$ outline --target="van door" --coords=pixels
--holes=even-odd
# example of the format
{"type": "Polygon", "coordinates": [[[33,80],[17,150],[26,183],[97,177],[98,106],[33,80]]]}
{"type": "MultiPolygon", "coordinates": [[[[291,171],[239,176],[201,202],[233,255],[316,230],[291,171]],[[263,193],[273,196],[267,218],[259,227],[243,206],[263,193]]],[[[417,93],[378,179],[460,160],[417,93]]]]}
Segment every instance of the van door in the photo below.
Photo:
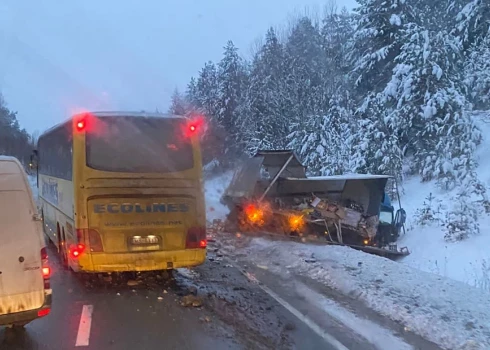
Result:
{"type": "Polygon", "coordinates": [[[39,222],[33,220],[33,208],[29,196],[29,192],[16,190],[10,191],[0,191],[0,315],[36,309],[42,307],[44,300],[44,283],[42,275],[42,262],[41,258],[42,238],[38,229],[39,222]]]}

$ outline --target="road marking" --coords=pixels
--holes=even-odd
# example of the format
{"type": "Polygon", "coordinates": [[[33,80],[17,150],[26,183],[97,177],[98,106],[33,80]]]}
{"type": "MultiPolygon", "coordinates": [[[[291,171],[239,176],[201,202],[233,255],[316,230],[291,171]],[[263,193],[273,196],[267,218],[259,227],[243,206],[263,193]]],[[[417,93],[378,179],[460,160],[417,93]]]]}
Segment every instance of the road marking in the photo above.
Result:
{"type": "Polygon", "coordinates": [[[250,272],[246,272],[229,262],[243,274],[252,282],[254,283],[265,292],[295,316],[306,325],[314,332],[321,337],[328,343],[332,346],[337,350],[350,350],[341,343],[334,337],[328,333],[319,326],[312,320],[293,307],[293,306],[283,299],[269,288],[259,282],[257,278],[252,274],[250,272]]]}
{"type": "Polygon", "coordinates": [[[90,335],[92,318],[93,310],[93,305],[83,305],[82,312],[79,325],[77,337],[75,346],[88,346],[89,344],[90,335]]]}

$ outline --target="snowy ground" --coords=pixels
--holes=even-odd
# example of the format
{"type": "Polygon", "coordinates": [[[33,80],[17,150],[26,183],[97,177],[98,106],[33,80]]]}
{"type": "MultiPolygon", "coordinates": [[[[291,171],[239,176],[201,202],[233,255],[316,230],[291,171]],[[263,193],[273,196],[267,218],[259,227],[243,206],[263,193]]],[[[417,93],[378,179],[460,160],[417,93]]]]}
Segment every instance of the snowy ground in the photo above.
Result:
{"type": "MultiPolygon", "coordinates": [[[[400,239],[399,245],[410,247],[411,254],[402,260],[403,263],[415,268],[447,277],[490,291],[490,240],[490,216],[482,214],[479,222],[480,226],[480,235],[462,242],[452,243],[445,242],[443,228],[435,225],[424,228],[415,224],[415,211],[422,206],[426,197],[432,193],[436,201],[440,201],[443,207],[448,207],[453,193],[444,193],[436,187],[434,183],[422,183],[416,178],[412,178],[404,184],[405,195],[402,199],[402,205],[407,212],[407,225],[408,231],[405,236],[400,239]]],[[[478,174],[481,181],[490,189],[490,164],[488,160],[490,155],[490,113],[482,113],[477,118],[478,124],[482,130],[483,142],[477,151],[477,155],[479,163],[478,174]]]]}

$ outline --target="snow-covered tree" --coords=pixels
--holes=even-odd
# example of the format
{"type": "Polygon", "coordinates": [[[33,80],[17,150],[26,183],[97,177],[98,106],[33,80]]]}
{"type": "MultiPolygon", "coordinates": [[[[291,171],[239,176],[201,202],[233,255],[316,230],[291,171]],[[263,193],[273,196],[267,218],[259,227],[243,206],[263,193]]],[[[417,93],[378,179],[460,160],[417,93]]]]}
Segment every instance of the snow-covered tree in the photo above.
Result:
{"type": "Polygon", "coordinates": [[[246,95],[246,101],[248,109],[244,118],[245,125],[243,129],[247,134],[247,147],[249,152],[253,153],[259,148],[265,149],[276,148],[284,148],[289,125],[287,117],[284,110],[284,95],[285,91],[284,78],[284,59],[283,48],[272,28],[267,31],[265,43],[257,53],[252,64],[250,82],[246,95]]]}
{"type": "Polygon", "coordinates": [[[490,109],[490,34],[485,39],[478,44],[473,44],[468,51],[467,58],[464,69],[465,75],[465,82],[469,97],[477,109],[490,109]]]}
{"type": "Polygon", "coordinates": [[[323,20],[323,24],[321,30],[322,42],[322,46],[325,53],[325,62],[323,88],[327,96],[332,96],[337,93],[339,88],[346,89],[350,89],[349,83],[350,83],[348,75],[352,69],[352,64],[350,58],[352,47],[352,39],[354,32],[353,15],[344,7],[339,14],[335,6],[331,6],[327,12],[323,20]]]}
{"type": "Polygon", "coordinates": [[[219,80],[218,78],[219,88],[218,92],[219,96],[219,103],[218,120],[228,134],[233,135],[236,131],[237,111],[243,96],[243,88],[244,70],[242,60],[238,54],[238,50],[231,40],[227,44],[225,47],[224,55],[219,64],[219,80]]]}
{"type": "Polygon", "coordinates": [[[201,107],[200,103],[198,99],[198,95],[197,82],[196,80],[193,76],[187,86],[187,88],[185,94],[185,98],[191,110],[199,110],[201,107]]]}
{"type": "Polygon", "coordinates": [[[395,61],[397,62],[392,79],[385,90],[385,96],[396,108],[389,123],[400,131],[408,151],[413,155],[412,169],[420,174],[424,180],[439,179],[444,187],[450,187],[462,181],[474,168],[473,153],[481,138],[479,131],[465,110],[467,105],[463,93],[459,65],[461,58],[461,49],[455,37],[445,31],[431,32],[411,22],[404,29],[405,43],[395,61]]]}
{"type": "Polygon", "coordinates": [[[303,127],[293,128],[293,132],[289,136],[290,143],[288,147],[297,150],[298,154],[308,168],[309,175],[316,176],[320,176],[337,175],[347,173],[351,171],[350,162],[350,144],[349,144],[351,128],[349,121],[352,120],[351,111],[345,107],[345,103],[340,96],[336,95],[330,100],[330,108],[327,114],[322,116],[309,116],[303,124],[303,127]]]}
{"type": "Polygon", "coordinates": [[[463,187],[452,200],[454,209],[447,213],[444,224],[446,228],[445,239],[451,242],[464,240],[465,239],[472,235],[478,234],[480,232],[479,221],[479,214],[476,206],[471,201],[470,195],[463,187]]]}
{"type": "Polygon", "coordinates": [[[178,89],[176,88],[173,93],[171,97],[171,105],[169,109],[170,114],[185,116],[189,110],[189,107],[186,100],[186,97],[180,93],[178,89]]]}
{"type": "Polygon", "coordinates": [[[490,35],[489,31],[490,29],[490,2],[487,0],[469,0],[467,3],[459,13],[457,17],[458,24],[455,32],[459,35],[465,49],[467,49],[474,45],[479,45],[484,39],[490,35]]]}
{"type": "Polygon", "coordinates": [[[435,223],[439,224],[443,223],[444,219],[441,215],[444,208],[443,209],[442,201],[434,197],[432,193],[430,193],[425,199],[421,208],[417,209],[414,216],[416,223],[421,226],[427,226],[435,223]]]}
{"type": "Polygon", "coordinates": [[[213,62],[207,62],[199,73],[197,81],[194,86],[191,86],[193,93],[192,99],[197,105],[196,107],[200,108],[202,113],[203,113],[208,117],[210,121],[217,121],[219,109],[219,94],[218,75],[216,67],[213,62]]]}
{"type": "Polygon", "coordinates": [[[325,95],[322,87],[323,83],[323,72],[325,65],[325,59],[324,52],[322,48],[322,39],[318,29],[308,17],[302,17],[293,28],[285,46],[285,66],[286,80],[285,111],[288,115],[291,123],[298,123],[308,116],[315,115],[323,115],[327,109],[329,97],[325,95]]]}
{"type": "Polygon", "coordinates": [[[353,38],[354,42],[353,59],[356,59],[355,65],[354,74],[361,99],[365,96],[369,96],[372,92],[376,93],[384,89],[391,76],[391,72],[395,65],[394,60],[399,53],[403,42],[400,37],[400,32],[404,23],[412,23],[414,20],[413,2],[401,0],[358,0],[359,6],[356,10],[357,16],[356,31],[353,38]]]}
{"type": "Polygon", "coordinates": [[[383,95],[379,93],[375,95],[373,94],[366,96],[364,104],[357,110],[358,120],[357,118],[356,132],[349,141],[352,143],[353,152],[352,161],[355,172],[377,174],[386,174],[394,176],[401,183],[401,173],[403,162],[403,154],[398,135],[398,131],[390,121],[390,116],[391,110],[387,109],[383,95]]]}

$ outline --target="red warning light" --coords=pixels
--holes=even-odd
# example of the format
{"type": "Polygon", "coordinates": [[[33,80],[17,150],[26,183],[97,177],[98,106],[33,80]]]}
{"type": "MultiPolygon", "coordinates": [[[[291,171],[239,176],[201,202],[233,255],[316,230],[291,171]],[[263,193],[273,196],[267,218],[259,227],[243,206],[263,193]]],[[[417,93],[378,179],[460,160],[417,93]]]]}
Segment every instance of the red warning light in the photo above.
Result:
{"type": "Polygon", "coordinates": [[[186,123],[183,126],[183,131],[185,136],[189,138],[199,134],[204,131],[205,128],[204,119],[202,116],[194,116],[186,123]]]}
{"type": "Polygon", "coordinates": [[[85,127],[85,122],[86,121],[82,120],[77,122],[76,127],[78,131],[82,131],[85,127]]]}

